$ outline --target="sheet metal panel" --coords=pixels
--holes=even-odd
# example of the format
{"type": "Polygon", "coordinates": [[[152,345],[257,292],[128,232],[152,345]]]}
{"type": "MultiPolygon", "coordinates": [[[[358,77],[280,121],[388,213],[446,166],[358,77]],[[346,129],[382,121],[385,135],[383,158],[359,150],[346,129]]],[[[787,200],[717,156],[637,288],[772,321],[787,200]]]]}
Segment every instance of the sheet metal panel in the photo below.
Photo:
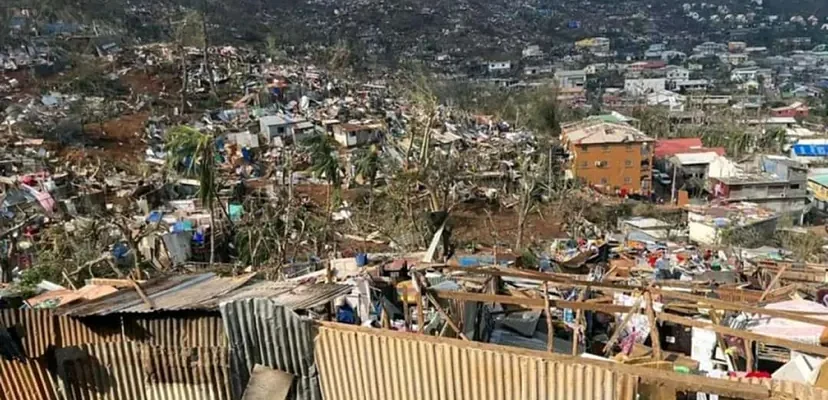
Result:
{"type": "Polygon", "coordinates": [[[177,347],[227,347],[228,343],[221,318],[218,312],[177,312],[173,313],[162,313],[158,315],[150,314],[123,314],[124,332],[125,340],[141,342],[149,345],[177,347]]]}
{"type": "Polygon", "coordinates": [[[118,342],[122,341],[122,333],[120,319],[114,316],[110,317],[94,317],[76,318],[65,316],[60,316],[56,318],[58,330],[58,347],[69,347],[87,344],[105,343],[118,342]]]}
{"type": "Polygon", "coordinates": [[[174,347],[142,346],[143,369],[146,375],[145,400],[229,400],[230,396],[228,351],[226,347],[213,348],[201,347],[174,347]]]}
{"type": "Polygon", "coordinates": [[[0,312],[0,327],[4,327],[11,331],[15,332],[21,339],[24,353],[29,358],[36,358],[40,357],[46,353],[47,349],[55,345],[56,339],[55,321],[50,310],[24,309],[2,309],[0,312]]]}
{"type": "Polygon", "coordinates": [[[250,372],[256,363],[295,375],[294,390],[289,398],[293,400],[322,400],[313,350],[316,327],[312,320],[300,316],[270,299],[246,299],[221,304],[220,309],[224,326],[230,342],[230,357],[232,376],[231,383],[233,398],[240,398],[250,378],[250,372]]]}
{"type": "Polygon", "coordinates": [[[633,400],[637,393],[638,377],[615,372],[605,367],[587,363],[581,364],[550,357],[534,356],[506,350],[502,347],[476,344],[467,346],[458,345],[453,341],[442,342],[388,334],[382,331],[364,332],[321,326],[316,341],[316,354],[323,393],[326,400],[404,400],[458,399],[487,400],[517,399],[536,400],[633,400]]]}
{"type": "Polygon", "coordinates": [[[311,308],[329,302],[336,298],[351,293],[352,287],[348,285],[327,284],[323,283],[302,285],[293,283],[262,281],[249,282],[256,275],[252,273],[235,277],[218,277],[213,272],[188,276],[173,276],[142,284],[142,289],[153,305],[148,304],[131,288],[122,289],[115,293],[79,304],[59,308],[54,311],[56,315],[81,316],[102,316],[120,313],[149,313],[161,311],[194,310],[215,310],[221,302],[252,298],[269,298],[282,305],[297,309],[311,308]]]}
{"type": "Polygon", "coordinates": [[[59,386],[66,400],[230,400],[228,348],[148,346],[130,342],[87,345],[58,349],[55,353],[57,364],[59,386]]]}
{"type": "Polygon", "coordinates": [[[57,394],[55,388],[54,380],[51,374],[47,369],[46,364],[43,359],[28,359],[23,361],[13,360],[12,361],[0,359],[0,400],[52,400],[57,399],[57,394]]]}
{"type": "Polygon", "coordinates": [[[114,400],[144,400],[144,382],[140,357],[140,348],[138,344],[121,342],[85,345],[56,349],[55,354],[59,387],[66,400],[83,400],[87,399],[114,400]]]}

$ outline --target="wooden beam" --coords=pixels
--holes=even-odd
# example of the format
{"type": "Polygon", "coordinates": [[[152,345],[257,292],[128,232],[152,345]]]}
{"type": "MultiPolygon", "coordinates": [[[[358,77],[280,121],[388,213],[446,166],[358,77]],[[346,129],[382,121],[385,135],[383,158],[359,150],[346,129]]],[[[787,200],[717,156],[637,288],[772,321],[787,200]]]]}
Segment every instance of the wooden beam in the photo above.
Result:
{"type": "MultiPolygon", "coordinates": [[[[573,331],[572,346],[572,355],[577,356],[579,352],[579,340],[580,329],[585,325],[581,325],[583,318],[584,320],[583,313],[584,315],[583,309],[578,309],[576,312],[575,327],[573,331]]],[[[577,299],[579,303],[583,302],[590,288],[588,287],[581,290],[577,299]]]]}
{"type": "MultiPolygon", "coordinates": [[[[453,291],[436,290],[430,289],[428,291],[438,298],[489,303],[497,303],[518,305],[537,310],[543,310],[545,303],[543,299],[527,298],[520,298],[509,296],[453,291]]],[[[580,303],[576,302],[550,299],[550,306],[557,308],[570,308],[576,310],[580,309],[606,313],[610,314],[615,313],[625,313],[629,311],[629,307],[611,304],[595,303],[580,303]]]]}
{"type": "Polygon", "coordinates": [[[635,301],[633,305],[629,308],[621,322],[617,327],[603,349],[604,354],[608,354],[616,342],[619,338],[622,330],[626,326],[630,319],[640,311],[640,307],[643,297],[638,297],[635,301]]]}
{"type": "Polygon", "coordinates": [[[781,277],[783,273],[787,270],[788,266],[784,265],[783,267],[779,269],[779,270],[763,292],[758,302],[761,303],[765,300],[766,297],[773,288],[777,283],[781,277]]]}
{"type": "MultiPolygon", "coordinates": [[[[723,336],[719,333],[715,333],[715,337],[717,342],[718,347],[721,348],[722,353],[729,361],[731,366],[736,370],[736,358],[730,355],[727,351],[728,348],[725,341],[723,336]]],[[[711,321],[714,325],[720,326],[721,322],[718,313],[715,309],[710,309],[710,313],[709,313],[711,321]]]]}
{"type": "Polygon", "coordinates": [[[655,289],[663,298],[671,298],[709,305],[720,310],[737,311],[788,319],[792,320],[821,326],[828,327],[828,320],[819,319],[802,315],[788,311],[767,309],[753,306],[743,303],[730,302],[693,295],[681,292],[655,289]]]}
{"type": "Polygon", "coordinates": [[[548,287],[548,282],[544,282],[543,287],[543,295],[545,303],[544,310],[546,315],[547,331],[548,329],[547,340],[547,351],[554,353],[554,327],[552,321],[551,308],[549,300],[548,287]]]}
{"type": "Polygon", "coordinates": [[[647,315],[650,327],[650,336],[652,344],[653,355],[656,360],[662,360],[662,356],[660,342],[660,337],[657,322],[655,318],[655,311],[654,313],[652,294],[648,292],[645,295],[647,299],[647,308],[646,306],[647,315]]]}
{"type": "Polygon", "coordinates": [[[739,337],[744,339],[782,347],[806,353],[820,355],[824,357],[828,357],[828,347],[809,345],[804,343],[762,335],[747,331],[739,330],[717,325],[704,321],[696,320],[662,312],[657,314],[657,320],[669,322],[691,327],[695,327],[710,330],[722,334],[739,337]]]}
{"type": "Polygon", "coordinates": [[[437,310],[446,320],[448,325],[454,330],[463,340],[470,341],[454,322],[451,318],[443,309],[439,304],[437,300],[429,293],[427,293],[426,297],[437,310]]]}
{"type": "Polygon", "coordinates": [[[147,306],[151,310],[155,308],[153,303],[147,296],[144,292],[140,285],[132,279],[128,279],[142,300],[147,306]]]}
{"type": "Polygon", "coordinates": [[[754,366],[755,360],[754,362],[753,343],[755,343],[751,340],[745,340],[744,343],[746,358],[746,372],[754,372],[754,366]]]}

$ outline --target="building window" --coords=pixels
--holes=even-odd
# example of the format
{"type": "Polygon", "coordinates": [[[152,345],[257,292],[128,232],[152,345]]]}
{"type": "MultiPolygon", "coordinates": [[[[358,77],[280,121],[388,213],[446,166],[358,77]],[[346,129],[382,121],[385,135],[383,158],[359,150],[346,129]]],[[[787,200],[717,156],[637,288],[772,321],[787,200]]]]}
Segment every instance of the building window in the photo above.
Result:
{"type": "Polygon", "coordinates": [[[790,184],[790,189],[799,189],[800,187],[800,185],[798,184],[792,184],[791,186],[790,184]]]}
{"type": "Polygon", "coordinates": [[[632,152],[633,150],[633,144],[631,143],[626,143],[626,151],[628,152],[632,152]]]}
{"type": "Polygon", "coordinates": [[[606,185],[608,182],[606,178],[601,178],[600,182],[602,185],[606,185]]]}
{"type": "Polygon", "coordinates": [[[609,152],[610,150],[610,146],[608,144],[604,144],[603,146],[602,144],[602,148],[604,152],[609,152]]]}
{"type": "Polygon", "coordinates": [[[633,163],[632,160],[625,160],[625,167],[630,168],[628,167],[632,167],[633,163]]]}
{"type": "Polygon", "coordinates": [[[632,182],[632,178],[630,177],[625,177],[624,179],[624,183],[627,184],[631,184],[632,182]]]}
{"type": "Polygon", "coordinates": [[[581,151],[584,152],[588,152],[588,146],[586,145],[582,145],[581,147],[581,151]]]}

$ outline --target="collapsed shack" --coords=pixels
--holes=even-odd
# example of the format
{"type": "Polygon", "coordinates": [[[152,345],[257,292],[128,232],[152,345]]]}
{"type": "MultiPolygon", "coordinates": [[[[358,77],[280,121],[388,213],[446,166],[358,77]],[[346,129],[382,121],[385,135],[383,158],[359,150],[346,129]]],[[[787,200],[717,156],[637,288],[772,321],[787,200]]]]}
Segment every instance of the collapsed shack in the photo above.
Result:
{"type": "Polygon", "coordinates": [[[165,398],[170,399],[239,399],[246,386],[254,365],[261,365],[286,372],[293,377],[289,399],[321,399],[312,350],[314,331],[313,318],[325,318],[333,300],[351,292],[351,286],[332,284],[296,284],[255,280],[253,273],[225,279],[209,272],[197,275],[169,277],[143,283],[127,280],[101,280],[94,285],[117,285],[121,288],[98,297],[76,298],[53,309],[0,309],[0,328],[4,358],[0,362],[0,399],[82,399],[86,398],[135,399],[165,398]]]}
{"type": "MultiPolygon", "coordinates": [[[[629,283],[630,279],[613,277],[613,270],[592,281],[587,275],[548,273],[500,267],[462,267],[439,264],[424,264],[411,270],[411,283],[401,297],[417,299],[405,308],[406,315],[399,321],[391,321],[385,326],[404,326],[403,330],[471,341],[480,341],[546,352],[607,360],[619,364],[629,364],[693,375],[733,379],[767,377],[772,385],[779,380],[805,391],[816,393],[826,388],[828,348],[822,345],[828,323],[828,307],[799,297],[796,284],[776,288],[785,266],[778,268],[775,278],[765,279],[765,291],[747,289],[737,284],[719,285],[711,281],[652,281],[646,285],[629,283]]],[[[665,377],[664,385],[673,391],[666,398],[675,398],[676,390],[715,394],[714,384],[691,388],[680,385],[671,387],[670,379],[665,377]]]]}

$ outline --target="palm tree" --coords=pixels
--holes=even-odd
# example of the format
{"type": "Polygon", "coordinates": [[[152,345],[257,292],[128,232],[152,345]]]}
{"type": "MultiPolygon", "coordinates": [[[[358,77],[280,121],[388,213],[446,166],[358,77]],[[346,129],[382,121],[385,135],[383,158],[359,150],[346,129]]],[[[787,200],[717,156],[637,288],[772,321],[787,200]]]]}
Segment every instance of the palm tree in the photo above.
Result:
{"type": "Polygon", "coordinates": [[[338,189],[341,184],[341,179],[339,174],[340,168],[340,163],[333,144],[333,139],[326,135],[315,135],[305,139],[304,144],[309,149],[311,160],[311,171],[315,177],[319,178],[324,177],[328,183],[327,191],[328,211],[329,216],[333,205],[331,203],[331,187],[338,189]]]}
{"type": "Polygon", "coordinates": [[[381,167],[381,158],[378,149],[375,144],[370,147],[371,148],[358,150],[355,154],[354,164],[356,174],[362,177],[368,184],[370,188],[369,199],[369,209],[368,214],[370,219],[372,214],[372,210],[374,194],[374,188],[377,176],[381,167]]]}
{"type": "Polygon", "coordinates": [[[167,133],[165,147],[167,154],[166,161],[168,170],[174,173],[183,172],[188,175],[197,177],[199,184],[198,198],[210,211],[210,264],[214,264],[215,256],[215,224],[214,215],[215,201],[217,197],[216,183],[216,147],[213,136],[201,132],[194,128],[182,125],[172,129],[167,133]]]}

